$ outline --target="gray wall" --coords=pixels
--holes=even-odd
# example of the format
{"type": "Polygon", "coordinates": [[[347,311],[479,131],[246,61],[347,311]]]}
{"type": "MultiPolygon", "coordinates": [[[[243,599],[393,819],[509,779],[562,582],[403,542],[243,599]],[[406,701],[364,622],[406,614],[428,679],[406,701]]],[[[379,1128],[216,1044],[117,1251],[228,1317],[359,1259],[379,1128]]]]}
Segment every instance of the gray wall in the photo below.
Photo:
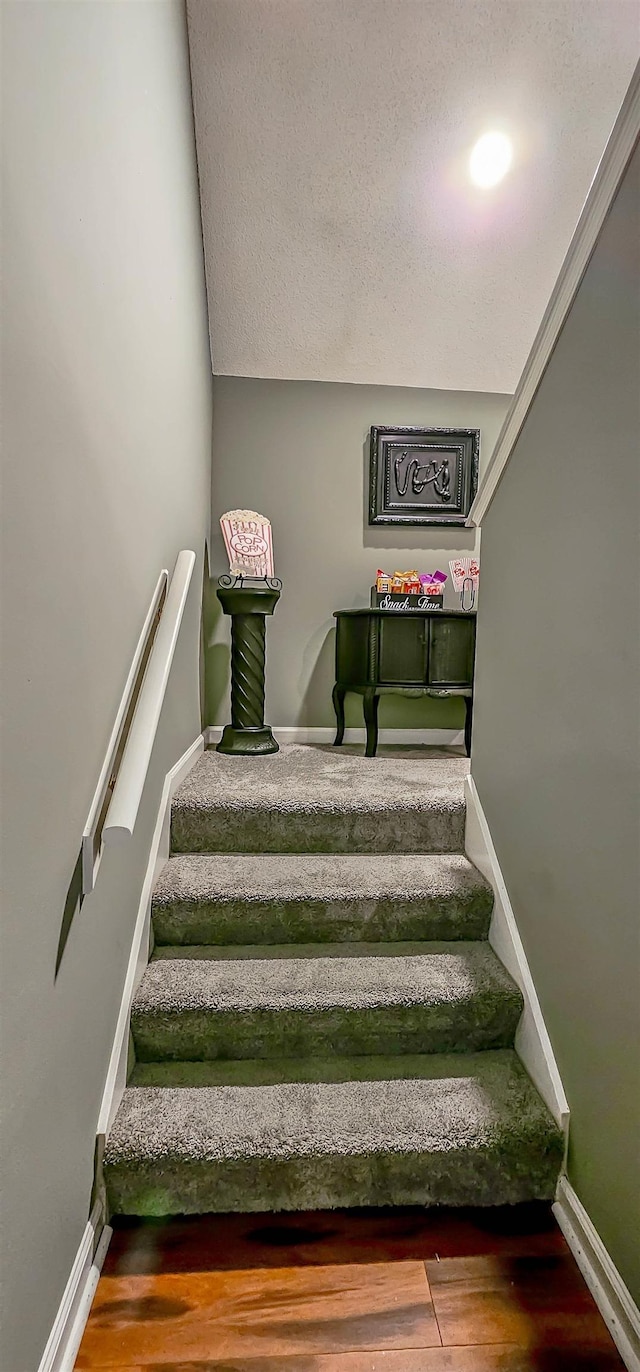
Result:
{"type": "MultiPolygon", "coordinates": [[[[457,552],[473,553],[476,536],[473,530],[410,529],[401,531],[368,526],[368,433],[372,424],[419,424],[476,426],[481,429],[481,471],[489,459],[508,403],[508,396],[331,383],[216,377],[214,381],[212,571],[228,569],[218,521],[226,509],[247,506],[267,515],[273,523],[276,572],[285,586],[268,634],[267,716],[273,725],[330,725],[334,720],[330,696],[334,678],[334,609],[366,605],[377,568],[433,570],[438,566],[448,573],[447,560],[457,552]]],[[[221,724],[228,719],[228,625],[211,604],[208,628],[208,720],[221,724]]],[[[410,727],[462,727],[464,710],[459,700],[437,702],[387,697],[381,703],[380,724],[403,723],[410,727]]],[[[352,697],[347,700],[347,722],[362,724],[361,702],[352,697]]],[[[457,603],[449,585],[450,604],[457,603]]]]}
{"type": "Polygon", "coordinates": [[[89,1214],[95,1130],[147,856],[164,776],[200,730],[198,675],[203,548],[210,501],[211,382],[187,52],[181,3],[4,3],[4,343],[2,644],[3,682],[2,1030],[1,1222],[3,1301],[0,1365],[8,1372],[36,1372],[89,1214]],[[65,901],[85,822],[129,665],[159,571],[172,566],[180,547],[193,547],[199,555],[133,845],[106,853],[95,889],[71,924],[57,979],[55,972],[65,901]]]}
{"type": "Polygon", "coordinates": [[[640,1011],[639,737],[640,661],[639,612],[640,254],[639,153],[635,156],[604,229],[523,430],[482,528],[482,579],[472,769],[497,850],[572,1111],[569,1177],[636,1300],[640,1295],[639,1197],[640,1011]]]}

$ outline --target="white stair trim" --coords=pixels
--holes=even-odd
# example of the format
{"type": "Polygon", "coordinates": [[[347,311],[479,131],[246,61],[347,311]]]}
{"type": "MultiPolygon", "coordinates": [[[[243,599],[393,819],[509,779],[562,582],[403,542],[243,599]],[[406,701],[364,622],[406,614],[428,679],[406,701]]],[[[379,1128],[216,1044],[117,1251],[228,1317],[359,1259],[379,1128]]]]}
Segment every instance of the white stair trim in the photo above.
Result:
{"type": "Polygon", "coordinates": [[[113,1230],[104,1223],[104,1212],[101,1202],[97,1201],[85,1228],[57,1314],[37,1372],[72,1372],[101,1270],[113,1230]]]}
{"type": "MultiPolygon", "coordinates": [[[[381,728],[378,732],[378,743],[396,746],[455,746],[464,745],[464,730],[428,728],[421,729],[381,728]]],[[[276,741],[282,744],[333,744],[336,732],[335,727],[319,726],[273,726],[272,731],[276,741]]],[[[366,739],[366,729],[362,727],[345,728],[344,743],[365,745],[366,739]]],[[[222,736],[222,726],[208,726],[205,730],[205,740],[207,748],[215,746],[222,736]]]]}
{"type": "Polygon", "coordinates": [[[563,1175],[559,1181],[553,1212],[613,1339],[628,1372],[640,1372],[640,1312],[588,1214],[567,1177],[563,1175]]]}
{"type": "Polygon", "coordinates": [[[571,242],[495,446],[492,456],[467,520],[467,527],[480,526],[488,510],[512,453],[582,280],[583,276],[640,134],[640,63],[636,69],[596,172],[571,242]]]}
{"type": "Polygon", "coordinates": [[[489,934],[489,942],[521,990],[524,1000],[524,1009],[515,1035],[515,1048],[528,1073],[557,1123],[568,1137],[569,1108],[514,914],[483,809],[472,777],[468,776],[465,781],[466,816],[465,851],[470,860],[487,879],[494,891],[494,905],[489,934]]]}
{"type": "Polygon", "coordinates": [[[106,1138],[121,1101],[126,1084],[127,1074],[130,1011],[135,993],[148,964],[151,928],[151,903],[153,891],[159,875],[169,857],[170,839],[171,802],[175,792],[204,750],[204,738],[200,734],[165,777],[156,824],[153,835],[138,909],[112,1050],[96,1130],[98,1138],[106,1138]]]}

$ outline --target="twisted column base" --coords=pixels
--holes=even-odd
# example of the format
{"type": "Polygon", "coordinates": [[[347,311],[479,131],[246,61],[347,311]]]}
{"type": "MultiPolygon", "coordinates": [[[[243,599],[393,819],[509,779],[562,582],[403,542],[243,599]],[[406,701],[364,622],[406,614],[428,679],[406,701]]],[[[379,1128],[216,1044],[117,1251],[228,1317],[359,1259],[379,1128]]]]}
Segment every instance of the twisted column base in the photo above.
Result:
{"type": "Polygon", "coordinates": [[[274,737],[270,726],[266,725],[260,728],[255,727],[236,727],[231,724],[224,727],[221,740],[217,745],[217,751],[228,754],[249,755],[260,755],[279,752],[279,746],[274,737]]]}

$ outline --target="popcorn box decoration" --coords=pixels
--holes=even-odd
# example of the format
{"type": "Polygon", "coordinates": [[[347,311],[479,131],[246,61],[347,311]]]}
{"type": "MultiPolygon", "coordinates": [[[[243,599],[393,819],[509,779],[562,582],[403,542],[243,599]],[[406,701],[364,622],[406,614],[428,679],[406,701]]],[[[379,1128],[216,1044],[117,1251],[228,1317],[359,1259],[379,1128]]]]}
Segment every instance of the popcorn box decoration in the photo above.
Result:
{"type": "Polygon", "coordinates": [[[403,589],[409,593],[418,593],[420,588],[419,573],[413,569],[405,572],[395,571],[394,576],[400,578],[403,584],[403,589]]]}
{"type": "Polygon", "coordinates": [[[463,588],[464,582],[470,579],[474,585],[474,590],[477,586],[479,578],[479,565],[476,559],[470,557],[451,559],[449,563],[454,589],[461,594],[463,588]]]}
{"type": "Polygon", "coordinates": [[[442,596],[444,589],[444,584],[447,579],[446,575],[437,572],[432,574],[420,576],[421,590],[421,594],[433,597],[438,596],[442,596]]]}
{"type": "Polygon", "coordinates": [[[474,608],[479,579],[479,566],[477,560],[473,558],[460,558],[450,561],[450,566],[454,588],[460,595],[461,608],[468,611],[474,608]]]}
{"type": "Polygon", "coordinates": [[[240,509],[225,513],[220,519],[220,523],[225,543],[231,575],[262,579],[273,579],[274,573],[272,531],[270,521],[265,517],[254,511],[240,509]]]}

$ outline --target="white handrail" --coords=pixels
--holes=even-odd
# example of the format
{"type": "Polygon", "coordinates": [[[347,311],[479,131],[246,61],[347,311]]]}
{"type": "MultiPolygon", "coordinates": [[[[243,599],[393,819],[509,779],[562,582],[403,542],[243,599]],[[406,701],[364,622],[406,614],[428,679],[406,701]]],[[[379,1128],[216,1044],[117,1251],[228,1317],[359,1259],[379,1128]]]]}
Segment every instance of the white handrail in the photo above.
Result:
{"type": "Polygon", "coordinates": [[[101,858],[102,840],[100,832],[100,820],[103,815],[109,786],[124,732],[137,680],[155,620],[166,593],[169,578],[168,569],[163,569],[160,573],[134,654],[96,788],[82,836],[82,889],[84,896],[93,890],[101,858]]]}
{"type": "Polygon", "coordinates": [[[566,256],[496,443],[492,457],[466,522],[467,527],[479,526],[486,514],[519,436],[578,290],[587,266],[640,134],[640,63],[636,69],[596,172],[566,256]]]}
{"type": "Polygon", "coordinates": [[[195,552],[183,549],[178,556],[139,696],[128,739],[107,815],[103,833],[105,845],[112,845],[121,842],[133,834],[175,649],[195,562],[195,552]]]}

